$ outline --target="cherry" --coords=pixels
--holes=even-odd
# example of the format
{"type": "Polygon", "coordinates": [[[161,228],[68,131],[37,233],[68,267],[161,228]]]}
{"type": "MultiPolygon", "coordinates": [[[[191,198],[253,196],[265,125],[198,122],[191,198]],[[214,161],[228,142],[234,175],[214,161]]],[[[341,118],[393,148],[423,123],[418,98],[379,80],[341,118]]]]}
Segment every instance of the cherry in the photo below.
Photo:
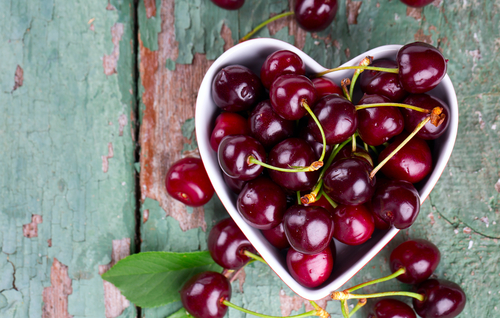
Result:
{"type": "Polygon", "coordinates": [[[410,227],[414,222],[419,214],[420,206],[420,199],[417,191],[413,185],[409,182],[401,180],[393,180],[385,182],[381,186],[377,185],[371,204],[373,211],[376,215],[387,223],[399,229],[404,229],[410,227]]]}
{"type": "Polygon", "coordinates": [[[211,256],[216,263],[222,267],[229,269],[235,269],[239,268],[248,262],[250,258],[243,254],[244,250],[255,252],[254,248],[234,221],[232,218],[227,218],[218,222],[211,230],[208,236],[207,242],[207,246],[211,256]]]}
{"type": "Polygon", "coordinates": [[[419,8],[423,7],[433,2],[435,0],[399,0],[403,3],[409,6],[419,8]]]}
{"type": "Polygon", "coordinates": [[[301,75],[305,75],[305,65],[301,58],[295,53],[287,50],[280,50],[282,51],[277,51],[268,56],[262,66],[260,75],[262,83],[267,89],[270,89],[272,84],[276,78],[282,75],[288,74],[301,75]]]}
{"type": "MultiPolygon", "coordinates": [[[[375,107],[357,110],[358,122],[358,132],[361,139],[369,145],[376,146],[380,145],[387,141],[391,138],[399,134],[403,131],[404,127],[403,117],[400,111],[395,107],[375,107]]],[[[358,105],[362,105],[378,103],[387,103],[391,101],[388,98],[377,95],[364,95],[362,99],[358,103],[358,105]]]]}
{"type": "Polygon", "coordinates": [[[263,167],[257,164],[250,163],[247,159],[251,156],[260,161],[265,161],[266,153],[262,145],[252,137],[243,135],[230,135],[223,138],[219,145],[218,156],[219,165],[224,173],[233,178],[237,178],[241,180],[247,181],[255,178],[262,173],[263,167]]]}
{"type": "MultiPolygon", "coordinates": [[[[341,96],[335,95],[330,95],[323,98],[314,106],[313,110],[324,131],[326,139],[326,143],[331,145],[339,143],[346,140],[355,133],[358,126],[358,120],[356,110],[353,104],[341,96]]],[[[322,137],[319,129],[315,121],[309,117],[307,129],[313,135],[317,142],[322,142],[322,137]]]]}
{"type": "Polygon", "coordinates": [[[262,230],[262,233],[265,238],[275,247],[279,249],[284,249],[289,247],[290,245],[287,238],[285,234],[283,222],[282,221],[279,225],[271,229],[267,230],[262,230]]]}
{"type": "Polygon", "coordinates": [[[190,278],[183,286],[180,291],[181,301],[185,309],[195,318],[222,318],[226,314],[228,307],[221,302],[224,300],[230,300],[231,296],[231,286],[227,278],[223,275],[219,273],[210,271],[206,271],[198,274],[190,278]]]}
{"type": "Polygon", "coordinates": [[[390,259],[390,268],[393,273],[401,268],[405,268],[406,272],[398,276],[397,279],[404,283],[411,284],[418,284],[429,278],[437,267],[439,263],[441,255],[439,249],[432,243],[423,239],[413,239],[402,243],[391,252],[390,259]]]}
{"type": "Polygon", "coordinates": [[[212,197],[214,193],[214,189],[207,174],[201,159],[197,158],[186,157],[175,162],[169,169],[166,175],[165,183],[166,189],[169,195],[188,206],[195,207],[201,206],[207,203],[212,197]]]}
{"type": "Polygon", "coordinates": [[[328,95],[335,94],[340,95],[338,96],[343,96],[343,93],[342,88],[335,83],[329,79],[325,77],[320,77],[312,79],[312,81],[317,93],[317,98],[320,99],[328,95]]]}
{"type": "Polygon", "coordinates": [[[364,205],[351,206],[345,205],[340,205],[335,208],[335,211],[333,216],[334,224],[334,237],[341,242],[350,245],[358,245],[367,241],[371,236],[374,230],[374,221],[372,215],[364,205]]]}
{"type": "MultiPolygon", "coordinates": [[[[268,163],[273,166],[282,168],[299,167],[309,166],[316,158],[313,150],[307,143],[306,141],[298,138],[289,138],[276,145],[270,152],[269,155],[268,163]]],[[[311,189],[317,181],[319,175],[319,171],[303,172],[284,172],[273,170],[269,170],[268,172],[273,181],[279,185],[293,191],[305,191],[311,189]]]]}
{"type": "MultiPolygon", "coordinates": [[[[400,82],[398,74],[372,70],[364,70],[359,77],[359,83],[362,91],[368,94],[373,94],[385,96],[393,102],[399,102],[405,98],[408,94],[403,88],[400,82]]],[[[382,59],[376,60],[369,66],[388,68],[397,68],[397,63],[394,61],[386,59],[382,59]]]]}
{"type": "Polygon", "coordinates": [[[423,318],[453,318],[460,314],[464,309],[466,302],[466,295],[460,286],[453,282],[439,279],[429,279],[420,285],[417,292],[425,295],[423,302],[416,299],[413,300],[413,306],[418,315],[423,318]]]}
{"type": "Polygon", "coordinates": [[[286,236],[293,249],[304,254],[316,254],[328,247],[332,240],[334,224],[330,213],[324,208],[317,206],[310,206],[294,205],[287,210],[283,222],[286,236]]]}
{"type": "Polygon", "coordinates": [[[295,122],[283,119],[283,118],[273,111],[270,101],[267,100],[260,103],[254,108],[249,117],[250,129],[254,138],[255,138],[267,149],[271,148],[278,143],[290,137],[294,134],[295,122]]]}
{"type": "Polygon", "coordinates": [[[412,308],[405,303],[401,301],[394,299],[382,299],[376,303],[368,317],[369,318],[416,318],[416,315],[412,308]]]}
{"type": "MultiPolygon", "coordinates": [[[[436,139],[444,133],[449,123],[449,107],[442,101],[436,97],[425,94],[411,94],[404,101],[404,103],[430,110],[434,109],[435,107],[439,107],[443,108],[442,113],[445,115],[444,120],[441,124],[436,127],[431,121],[427,122],[421,130],[415,135],[426,140],[436,139]]],[[[423,119],[429,115],[410,109],[404,108],[400,111],[403,113],[405,130],[411,133],[423,119]]]]}
{"type": "Polygon", "coordinates": [[[281,187],[266,177],[259,177],[256,179],[248,181],[239,195],[237,201],[237,208],[242,217],[253,227],[263,230],[268,230],[273,228],[282,222],[283,216],[287,208],[287,201],[286,194],[281,187]]]}
{"type": "Polygon", "coordinates": [[[328,279],[332,271],[335,260],[335,246],[332,242],[329,247],[317,254],[304,254],[295,250],[292,248],[289,249],[286,257],[287,267],[292,277],[302,285],[311,288],[319,286],[328,279]]]}
{"type": "Polygon", "coordinates": [[[308,106],[312,106],[316,100],[316,91],[310,79],[305,76],[301,75],[286,74],[279,77],[273,82],[269,93],[273,110],[286,120],[298,120],[307,114],[306,109],[302,106],[302,102],[306,102],[308,106]]]}
{"type": "Polygon", "coordinates": [[[300,26],[307,31],[312,32],[317,32],[326,29],[332,22],[335,17],[338,7],[337,0],[296,0],[294,8],[295,18],[299,25],[300,26]]]}
{"type": "Polygon", "coordinates": [[[323,181],[324,191],[336,202],[346,205],[358,205],[369,201],[373,195],[375,183],[375,178],[370,178],[370,172],[372,169],[364,159],[354,157],[341,159],[335,162],[326,170],[323,181]]]}
{"type": "Polygon", "coordinates": [[[414,93],[423,93],[432,89],[438,85],[446,73],[447,67],[446,61],[440,51],[433,46],[422,42],[414,42],[404,46],[398,51],[397,60],[400,81],[403,87],[407,92],[414,93]]]}
{"type": "Polygon", "coordinates": [[[242,116],[238,114],[230,112],[223,112],[215,119],[215,126],[211,134],[210,143],[213,150],[217,151],[221,140],[226,136],[239,134],[244,135],[250,135],[250,128],[247,120],[242,116]]]}
{"type": "MultiPolygon", "coordinates": [[[[321,155],[323,150],[323,146],[322,142],[318,142],[314,137],[311,132],[307,129],[307,125],[308,117],[304,117],[300,122],[299,127],[299,138],[303,139],[310,145],[314,152],[316,156],[316,158],[320,158],[321,155]]],[[[326,145],[325,155],[325,159],[329,157],[333,150],[333,146],[329,145],[326,145]]]]}
{"type": "Polygon", "coordinates": [[[244,66],[238,65],[231,65],[220,70],[216,75],[212,84],[212,98],[217,106],[224,110],[235,112],[247,110],[256,104],[261,96],[263,91],[262,85],[259,79],[251,70],[244,66]]]}
{"type": "MultiPolygon", "coordinates": [[[[432,158],[430,149],[425,141],[417,137],[413,137],[410,141],[391,158],[387,162],[381,169],[385,176],[392,179],[409,181],[407,182],[414,183],[421,181],[432,170],[432,158]]],[[[409,134],[403,133],[394,138],[394,141],[385,149],[379,154],[379,163],[383,160],[400,144],[401,144],[409,134]]]]}
{"type": "Polygon", "coordinates": [[[314,202],[306,204],[306,206],[318,206],[323,208],[327,210],[330,214],[331,215],[333,215],[334,211],[334,208],[331,203],[327,200],[325,196],[321,196],[318,200],[318,197],[314,202]]]}
{"type": "Polygon", "coordinates": [[[341,159],[346,158],[356,157],[364,160],[372,167],[373,167],[373,163],[374,161],[372,157],[365,149],[360,147],[357,144],[355,153],[353,155],[352,151],[352,147],[346,146],[345,146],[339,151],[335,157],[334,156],[333,162],[335,162],[341,159]]]}
{"type": "Polygon", "coordinates": [[[227,175],[224,173],[222,173],[222,174],[224,181],[226,184],[230,189],[230,190],[236,194],[239,194],[242,190],[247,181],[241,180],[236,178],[232,178],[227,175]]]}

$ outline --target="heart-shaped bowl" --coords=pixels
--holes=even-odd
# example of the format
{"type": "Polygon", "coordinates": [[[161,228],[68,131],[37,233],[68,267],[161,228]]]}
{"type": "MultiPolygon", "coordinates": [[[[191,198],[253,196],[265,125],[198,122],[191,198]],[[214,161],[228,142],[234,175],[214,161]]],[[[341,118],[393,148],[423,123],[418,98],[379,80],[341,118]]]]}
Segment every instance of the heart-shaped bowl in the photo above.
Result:
{"type": "MultiPolygon", "coordinates": [[[[309,56],[292,45],[282,41],[268,38],[260,38],[241,43],[228,50],[215,61],[205,75],[198,93],[195,118],[196,134],[200,154],[209,177],[215,189],[218,196],[230,215],[259,253],[266,261],[275,273],[298,295],[309,300],[317,300],[325,297],[342,286],[362,268],[398,233],[398,229],[392,228],[386,231],[375,230],[371,238],[363,244],[356,246],[349,246],[335,241],[337,251],[335,264],[332,273],[326,282],[315,288],[308,288],[303,286],[294,279],[287,270],[285,255],[269,243],[258,229],[251,227],[239,214],[236,207],[237,196],[231,191],[225,183],[218,163],[217,156],[210,146],[210,138],[216,116],[221,112],[212,99],[211,87],[213,79],[218,71],[225,66],[236,64],[243,65],[249,68],[256,74],[260,74],[261,67],[268,55],[279,50],[289,50],[299,55],[306,64],[306,74],[314,74],[327,70],[309,56]]],[[[449,105],[450,109],[449,125],[445,133],[438,139],[429,144],[433,155],[433,169],[430,175],[416,185],[422,203],[427,197],[443,172],[452,152],[458,130],[458,105],[455,90],[450,79],[447,74],[438,86],[428,93],[439,98],[449,105]]],[[[398,51],[403,45],[385,45],[370,50],[354,58],[341,66],[356,66],[365,56],[372,56],[376,59],[387,58],[395,60],[398,51]]],[[[352,77],[353,70],[332,72],[325,76],[339,84],[343,78],[352,77]]]]}

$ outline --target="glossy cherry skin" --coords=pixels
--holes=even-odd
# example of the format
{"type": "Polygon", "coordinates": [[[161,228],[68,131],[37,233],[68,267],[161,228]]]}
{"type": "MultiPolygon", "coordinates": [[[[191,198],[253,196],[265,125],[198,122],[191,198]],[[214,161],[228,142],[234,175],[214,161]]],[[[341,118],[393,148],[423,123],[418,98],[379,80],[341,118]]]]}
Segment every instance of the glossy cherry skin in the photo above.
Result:
{"type": "Polygon", "coordinates": [[[212,132],[210,140],[210,144],[213,150],[217,152],[220,142],[225,136],[241,134],[242,135],[250,135],[250,128],[247,119],[240,115],[236,113],[228,112],[222,112],[216,119],[214,128],[212,132]]]}
{"type": "Polygon", "coordinates": [[[211,0],[213,3],[222,8],[228,10],[236,10],[240,8],[244,5],[245,0],[211,0]]]}
{"type": "Polygon", "coordinates": [[[267,230],[262,230],[262,233],[265,238],[275,247],[279,249],[284,249],[290,247],[290,245],[287,238],[286,237],[284,229],[283,223],[280,223],[279,225],[271,229],[267,230]]]}
{"type": "Polygon", "coordinates": [[[302,105],[302,101],[304,101],[311,107],[313,106],[316,100],[316,92],[313,84],[310,79],[302,75],[296,75],[289,74],[278,77],[272,84],[269,94],[273,110],[286,120],[298,120],[307,114],[306,110],[302,105]]]}
{"type": "Polygon", "coordinates": [[[324,190],[335,202],[346,205],[357,205],[362,204],[370,200],[373,194],[376,180],[370,178],[370,173],[372,169],[364,159],[358,158],[344,158],[335,162],[326,170],[323,181],[324,190]]]}
{"type": "Polygon", "coordinates": [[[282,188],[268,178],[262,176],[250,181],[249,180],[238,197],[236,206],[238,211],[245,221],[257,229],[266,230],[272,229],[282,222],[284,213],[287,209],[287,201],[286,194],[282,188]]]}
{"type": "Polygon", "coordinates": [[[239,194],[243,188],[247,181],[241,180],[236,178],[232,178],[227,175],[224,173],[222,173],[222,174],[224,181],[226,184],[230,189],[230,190],[236,194],[239,194]]]}
{"type": "Polygon", "coordinates": [[[247,67],[239,65],[231,65],[220,70],[215,76],[212,85],[212,97],[216,105],[222,109],[227,111],[236,112],[247,110],[256,104],[259,100],[263,92],[263,88],[259,78],[249,69],[247,67]]]}
{"type": "Polygon", "coordinates": [[[341,149],[334,158],[332,162],[335,162],[341,159],[346,158],[356,157],[365,160],[372,168],[373,166],[374,161],[371,155],[364,149],[359,146],[355,147],[357,148],[354,154],[352,152],[352,147],[349,143],[341,149]]]}
{"type": "Polygon", "coordinates": [[[316,32],[324,30],[331,24],[335,17],[338,7],[337,0],[296,0],[294,8],[295,18],[301,28],[310,32],[316,32]]]}
{"type": "MultiPolygon", "coordinates": [[[[298,131],[299,129],[299,138],[303,139],[310,145],[313,150],[315,154],[317,159],[319,159],[321,155],[323,150],[323,146],[322,142],[318,142],[314,137],[307,127],[308,117],[305,117],[300,121],[298,131]]],[[[332,152],[334,147],[331,145],[326,145],[325,155],[325,159],[329,158],[329,156],[332,152]]]]}
{"type": "MultiPolygon", "coordinates": [[[[403,180],[412,183],[416,183],[420,181],[432,171],[432,158],[430,149],[426,142],[415,136],[388,161],[381,169],[382,173],[389,178],[397,180],[403,180]]],[[[385,149],[379,154],[379,162],[383,161],[394,149],[401,144],[408,135],[409,134],[403,133],[394,138],[394,141],[385,149]]]]}
{"type": "Polygon", "coordinates": [[[305,254],[316,254],[328,247],[331,242],[333,235],[334,223],[330,213],[324,208],[317,206],[310,206],[294,205],[287,210],[283,221],[286,236],[293,249],[305,254]]]}
{"type": "MultiPolygon", "coordinates": [[[[426,123],[422,129],[415,135],[422,139],[429,140],[436,139],[444,133],[449,124],[449,117],[450,111],[448,105],[436,97],[425,94],[412,94],[405,99],[403,103],[431,110],[436,107],[442,107],[445,117],[443,122],[438,126],[433,125],[430,121],[426,123]]],[[[404,108],[400,111],[403,113],[405,130],[410,133],[417,127],[419,123],[425,119],[429,115],[424,113],[409,109],[404,108]]]]}
{"type": "Polygon", "coordinates": [[[292,248],[289,249],[286,257],[287,267],[292,277],[299,282],[303,286],[311,288],[319,286],[328,279],[332,271],[335,260],[335,245],[332,243],[329,247],[317,254],[304,254],[295,250],[292,248]]]}
{"type": "Polygon", "coordinates": [[[325,196],[321,196],[315,200],[316,201],[305,205],[306,206],[318,206],[323,208],[329,212],[332,216],[334,212],[334,208],[326,198],[325,196]]]}
{"type": "Polygon", "coordinates": [[[405,303],[401,301],[394,299],[382,299],[377,302],[373,308],[367,318],[417,318],[415,313],[412,308],[405,303]]]}
{"type": "Polygon", "coordinates": [[[399,0],[403,3],[409,6],[419,8],[423,7],[433,2],[435,0],[399,0]]]}
{"type": "MultiPolygon", "coordinates": [[[[307,143],[306,141],[298,138],[289,138],[275,146],[269,153],[268,164],[281,168],[300,167],[308,166],[317,159],[313,150],[307,143]]],[[[315,184],[319,176],[319,171],[305,172],[284,172],[268,169],[268,172],[273,181],[283,187],[292,191],[303,191],[311,189],[315,184]]]]}
{"type": "Polygon", "coordinates": [[[252,245],[234,221],[232,218],[227,218],[218,222],[210,231],[207,242],[207,246],[211,256],[216,263],[221,266],[228,269],[235,269],[239,268],[248,262],[249,258],[243,254],[244,250],[247,250],[254,253],[255,251],[252,245]]]}
{"type": "Polygon", "coordinates": [[[262,66],[260,75],[262,83],[267,89],[270,89],[272,84],[279,76],[287,74],[301,75],[305,75],[305,65],[301,58],[295,53],[287,50],[281,50],[275,52],[268,56],[262,66]]]}
{"type": "MultiPolygon", "coordinates": [[[[331,145],[340,143],[352,136],[358,127],[358,120],[356,111],[354,105],[346,99],[340,96],[333,94],[322,98],[314,107],[313,111],[320,123],[324,131],[327,144],[331,145]]],[[[310,117],[308,120],[307,130],[313,135],[317,142],[322,142],[322,137],[319,129],[315,121],[310,117]]]]}
{"type": "MultiPolygon", "coordinates": [[[[359,83],[363,92],[367,94],[373,94],[385,96],[394,102],[400,102],[409,94],[403,88],[400,82],[398,74],[378,71],[370,70],[364,70],[359,77],[359,83]]],[[[381,59],[379,60],[375,60],[370,66],[389,68],[397,68],[397,62],[387,59],[381,59]]]]}
{"type": "Polygon", "coordinates": [[[214,193],[214,189],[211,183],[203,164],[202,160],[198,158],[194,158],[186,157],[175,162],[169,169],[166,176],[165,183],[168,194],[177,200],[191,207],[197,207],[206,204],[212,197],[214,193]]]}
{"type": "Polygon", "coordinates": [[[423,239],[413,239],[402,243],[391,252],[390,259],[390,268],[393,273],[402,268],[406,269],[405,273],[397,277],[398,280],[404,283],[411,284],[417,284],[421,283],[430,277],[437,267],[440,261],[441,255],[439,250],[435,244],[423,239]]]}
{"type": "Polygon", "coordinates": [[[180,291],[181,301],[185,309],[195,318],[222,318],[226,314],[228,307],[221,302],[224,300],[230,301],[231,295],[231,286],[228,279],[223,275],[219,273],[210,271],[206,271],[198,274],[190,278],[183,286],[180,291]]]}
{"type": "MultiPolygon", "coordinates": [[[[400,111],[397,107],[390,107],[385,106],[381,107],[376,107],[357,110],[358,122],[358,131],[361,139],[369,145],[376,146],[380,145],[402,132],[404,128],[404,124],[403,117],[400,111]]],[[[388,98],[378,95],[364,95],[362,99],[358,103],[358,105],[362,105],[378,103],[386,103],[391,102],[388,98]]]]}
{"type": "Polygon", "coordinates": [[[249,117],[249,124],[252,135],[257,140],[268,150],[280,142],[290,137],[294,134],[295,126],[295,122],[293,121],[286,120],[277,114],[273,109],[269,100],[267,100],[258,104],[252,111],[249,117]]]}
{"type": "Polygon", "coordinates": [[[316,89],[317,95],[318,100],[328,95],[335,94],[340,95],[338,96],[343,96],[343,92],[341,87],[329,79],[324,77],[318,77],[320,78],[316,78],[312,79],[313,84],[316,89]]]}
{"type": "Polygon", "coordinates": [[[420,285],[417,292],[425,295],[424,301],[420,301],[416,299],[413,300],[413,306],[418,315],[423,318],[453,318],[460,314],[464,309],[466,302],[466,295],[460,286],[453,282],[439,279],[429,279],[420,285]]]}
{"type": "Polygon", "coordinates": [[[418,193],[414,186],[409,182],[401,180],[390,180],[381,185],[377,185],[372,199],[371,206],[373,210],[373,213],[390,225],[392,225],[398,229],[405,229],[411,226],[418,216],[420,208],[420,198],[418,193]]]}
{"type": "Polygon", "coordinates": [[[219,165],[224,173],[230,177],[246,181],[253,179],[260,175],[263,171],[263,167],[257,164],[253,164],[248,162],[249,155],[264,163],[265,161],[266,155],[264,147],[256,140],[252,137],[244,135],[231,135],[224,137],[219,145],[218,156],[219,165]]]}
{"type": "Polygon", "coordinates": [[[358,245],[367,241],[371,236],[374,230],[374,221],[372,215],[364,205],[351,206],[345,205],[339,205],[335,210],[333,217],[334,223],[335,224],[333,237],[343,243],[350,245],[358,245]]]}
{"type": "Polygon", "coordinates": [[[447,70],[447,64],[443,56],[439,50],[433,46],[422,42],[413,42],[402,47],[398,52],[396,61],[398,65],[400,81],[405,91],[412,93],[424,93],[432,89],[437,86],[445,75],[447,70]]]}

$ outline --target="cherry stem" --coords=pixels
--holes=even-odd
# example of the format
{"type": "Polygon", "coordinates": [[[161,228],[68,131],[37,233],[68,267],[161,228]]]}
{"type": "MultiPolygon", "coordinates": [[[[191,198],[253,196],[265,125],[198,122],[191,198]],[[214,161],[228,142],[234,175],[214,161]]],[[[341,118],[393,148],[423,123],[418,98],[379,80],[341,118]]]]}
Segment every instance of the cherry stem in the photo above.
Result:
{"type": "Polygon", "coordinates": [[[306,172],[315,171],[322,167],[323,163],[319,161],[313,162],[310,166],[304,167],[294,167],[289,169],[285,168],[276,167],[260,161],[251,155],[247,158],[247,162],[251,164],[257,164],[269,169],[270,169],[283,172],[306,172]]]}
{"type": "Polygon", "coordinates": [[[422,122],[420,122],[410,135],[395,149],[381,162],[374,168],[370,174],[370,178],[373,179],[373,178],[378,171],[402,148],[419,132],[425,125],[426,123],[430,121],[431,117],[430,116],[425,118],[422,122]]]}
{"type": "Polygon", "coordinates": [[[357,148],[356,139],[356,134],[353,134],[352,138],[351,142],[352,140],[352,146],[351,151],[352,149],[352,153],[353,155],[355,151],[356,153],[357,148]]]}
{"type": "MultiPolygon", "coordinates": [[[[361,73],[365,70],[359,69],[357,69],[354,73],[351,81],[350,88],[350,93],[349,93],[352,98],[354,90],[355,83],[360,73],[361,73]]],[[[359,66],[367,66],[371,64],[373,60],[373,57],[369,56],[363,58],[361,62],[360,61],[359,66]]]]}
{"type": "Polygon", "coordinates": [[[364,143],[364,147],[367,153],[369,151],[369,147],[367,143],[365,141],[364,143]]]}
{"type": "Polygon", "coordinates": [[[321,155],[318,161],[323,162],[326,152],[326,137],[323,129],[321,124],[318,119],[305,100],[301,100],[301,106],[304,107],[311,117],[314,120],[320,131],[322,138],[323,147],[321,155]]]}
{"type": "Polygon", "coordinates": [[[237,270],[236,271],[232,270],[234,272],[232,276],[231,275],[230,283],[234,282],[239,274],[241,273],[246,266],[256,261],[255,259],[252,259],[250,260],[237,270]]]}
{"type": "Polygon", "coordinates": [[[388,106],[405,108],[414,110],[419,112],[426,113],[428,114],[432,112],[432,110],[422,108],[411,105],[399,103],[374,103],[372,104],[359,105],[355,106],[356,111],[357,110],[365,109],[367,108],[380,107],[388,106]]]}
{"type": "Polygon", "coordinates": [[[294,15],[294,11],[288,11],[290,12],[285,12],[272,17],[269,19],[260,24],[247,34],[239,40],[239,43],[243,42],[251,38],[257,32],[268,24],[284,17],[291,16],[289,15],[294,15]]]}
{"type": "Polygon", "coordinates": [[[322,318],[330,318],[330,314],[324,309],[314,302],[315,301],[309,300],[310,303],[314,308],[317,312],[316,315],[322,318]]]}
{"type": "Polygon", "coordinates": [[[352,317],[356,311],[357,311],[367,303],[367,299],[365,298],[361,298],[363,299],[359,299],[356,305],[353,309],[349,314],[349,317],[352,317]]]}
{"type": "Polygon", "coordinates": [[[340,301],[341,305],[341,309],[342,313],[345,318],[349,318],[350,316],[349,311],[346,300],[342,300],[340,301]]]}
{"type": "Polygon", "coordinates": [[[339,300],[356,299],[371,298],[375,298],[391,296],[405,296],[414,298],[418,300],[423,301],[425,296],[422,294],[412,292],[402,291],[391,291],[387,292],[384,292],[368,294],[355,294],[340,292],[335,292],[332,294],[332,298],[335,299],[339,300]],[[343,295],[338,298],[334,298],[336,293],[342,293],[343,295]]]}
{"type": "MultiPolygon", "coordinates": [[[[223,301],[222,299],[222,304],[245,313],[264,318],[282,318],[284,317],[277,316],[273,316],[262,314],[252,311],[246,309],[236,305],[224,299],[223,301]]],[[[285,317],[287,318],[299,318],[311,316],[315,316],[318,314],[317,310],[313,310],[302,314],[290,316],[285,317]]]]}
{"type": "Polygon", "coordinates": [[[327,201],[335,208],[339,205],[334,201],[325,193],[323,189],[322,189],[320,193],[324,196],[327,201]]]}
{"type": "Polygon", "coordinates": [[[352,99],[347,88],[348,84],[349,86],[351,82],[349,78],[344,78],[341,82],[341,84],[342,90],[346,98],[351,102],[352,102],[352,99]]]}
{"type": "Polygon", "coordinates": [[[300,191],[297,191],[297,197],[298,205],[301,205],[301,198],[300,191]]]}
{"type": "Polygon", "coordinates": [[[249,250],[244,250],[243,253],[246,256],[255,260],[263,263],[267,265],[268,265],[266,261],[261,257],[253,253],[248,251],[249,250]]]}
{"type": "Polygon", "coordinates": [[[357,69],[366,70],[370,70],[379,71],[398,74],[399,70],[398,68],[386,68],[370,66],[361,66],[357,65],[359,66],[347,66],[330,69],[319,73],[314,76],[319,77],[320,77],[332,72],[343,70],[348,70],[352,69],[357,70],[357,69]]]}
{"type": "Polygon", "coordinates": [[[405,268],[400,268],[395,272],[387,276],[373,280],[363,283],[354,286],[345,290],[345,292],[349,292],[349,293],[367,286],[372,285],[378,283],[387,281],[397,277],[405,273],[406,272],[405,268]]]}

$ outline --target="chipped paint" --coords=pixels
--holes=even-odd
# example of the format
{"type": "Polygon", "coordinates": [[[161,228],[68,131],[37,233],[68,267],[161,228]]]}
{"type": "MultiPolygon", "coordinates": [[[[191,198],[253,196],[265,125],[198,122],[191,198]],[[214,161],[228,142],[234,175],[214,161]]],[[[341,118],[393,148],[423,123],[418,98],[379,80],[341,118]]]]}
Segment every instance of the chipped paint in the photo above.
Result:
{"type": "Polygon", "coordinates": [[[119,127],[119,136],[123,136],[124,127],[128,124],[128,120],[126,115],[125,114],[121,114],[118,119],[119,127]]]}
{"type": "Polygon", "coordinates": [[[52,264],[50,275],[51,286],[44,288],[42,296],[43,298],[43,305],[42,318],[69,318],[73,317],[68,313],[68,296],[73,293],[72,282],[68,275],[68,266],[65,265],[59,262],[57,258],[54,258],[52,264]]]}
{"type": "Polygon", "coordinates": [[[41,215],[33,214],[31,218],[31,223],[25,224],[23,226],[23,236],[24,236],[28,238],[38,237],[38,224],[40,224],[44,221],[41,215]]]}
{"type": "Polygon", "coordinates": [[[500,193],[500,179],[498,179],[494,186],[495,190],[499,193],[500,193]]]}
{"type": "Polygon", "coordinates": [[[149,217],[149,209],[145,209],[143,212],[143,223],[146,223],[148,221],[149,217]]]}
{"type": "Polygon", "coordinates": [[[472,229],[469,227],[464,227],[463,229],[463,233],[466,234],[470,234],[472,233],[472,229]]]}
{"type": "Polygon", "coordinates": [[[358,1],[346,0],[346,6],[345,10],[346,12],[347,22],[349,25],[356,24],[358,23],[357,18],[361,11],[361,9],[362,1],[358,1]]]}
{"type": "MultiPolygon", "coordinates": [[[[296,311],[300,310],[304,306],[306,311],[310,311],[314,309],[314,308],[309,301],[297,295],[289,296],[285,293],[283,289],[281,289],[279,295],[280,307],[282,316],[286,317],[291,315],[292,311],[296,311]]],[[[327,307],[327,302],[331,301],[331,298],[328,296],[324,298],[316,301],[319,306],[324,309],[327,307]]]]}
{"type": "Polygon", "coordinates": [[[24,77],[24,72],[22,68],[18,65],[17,65],[14,77],[14,86],[12,90],[13,91],[14,91],[23,85],[24,77]]]}
{"type": "Polygon", "coordinates": [[[124,32],[124,27],[123,23],[116,23],[111,29],[113,48],[113,52],[109,55],[104,55],[102,59],[103,61],[103,66],[104,72],[107,76],[117,73],[117,63],[120,55],[119,44],[124,32]]]}
{"type": "MultiPolygon", "coordinates": [[[[221,36],[224,41],[224,45],[223,47],[224,51],[226,51],[230,48],[234,46],[234,42],[232,36],[232,32],[230,28],[224,23],[222,24],[221,33],[220,31],[221,36]]],[[[172,69],[170,70],[174,70],[176,69],[172,69]]]]}
{"type": "Polygon", "coordinates": [[[424,31],[422,29],[418,29],[418,30],[414,35],[414,40],[424,42],[429,44],[433,44],[432,35],[425,35],[424,31]]]}
{"type": "Polygon", "coordinates": [[[408,6],[406,10],[406,14],[408,17],[412,17],[416,20],[418,21],[422,19],[422,14],[423,8],[416,8],[408,6]]]}
{"type": "Polygon", "coordinates": [[[107,173],[109,168],[109,160],[111,157],[112,159],[114,155],[113,146],[111,142],[109,143],[108,144],[108,154],[105,156],[101,156],[102,160],[102,171],[105,173],[107,173]]]}
{"type": "Polygon", "coordinates": [[[155,0],[144,0],[144,3],[146,11],[146,17],[149,19],[155,16],[156,16],[156,4],[155,0]]]}

